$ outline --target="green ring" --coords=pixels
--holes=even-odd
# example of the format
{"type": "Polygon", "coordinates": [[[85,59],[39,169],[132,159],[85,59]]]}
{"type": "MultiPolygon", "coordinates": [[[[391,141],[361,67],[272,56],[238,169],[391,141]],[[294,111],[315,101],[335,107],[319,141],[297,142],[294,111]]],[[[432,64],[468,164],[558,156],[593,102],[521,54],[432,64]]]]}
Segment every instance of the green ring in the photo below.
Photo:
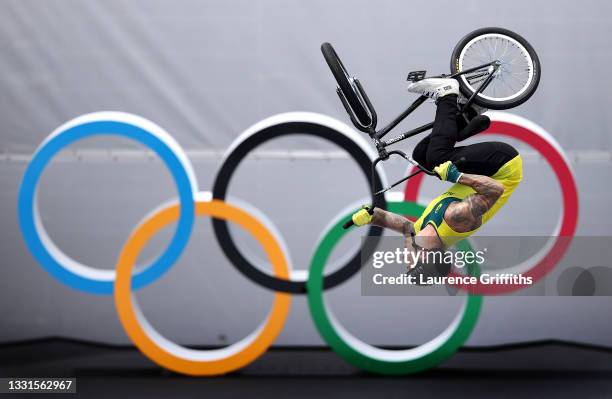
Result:
{"type": "MultiPolygon", "coordinates": [[[[365,370],[382,374],[410,374],[434,367],[447,359],[459,349],[469,337],[477,322],[482,302],[482,296],[468,294],[461,312],[443,332],[427,343],[407,350],[386,350],[373,347],[350,335],[335,319],[332,313],[327,309],[323,295],[323,274],[329,255],[346,232],[341,226],[350,215],[343,215],[324,236],[320,241],[311,262],[307,288],[308,303],[313,321],[322,338],[339,356],[352,365],[365,370]]],[[[388,209],[393,212],[415,217],[421,214],[425,208],[413,202],[388,202],[388,209]]],[[[476,264],[470,264],[468,270],[470,275],[479,277],[480,271],[476,264]]],[[[464,240],[456,245],[459,250],[471,250],[468,240],[464,240]]]]}

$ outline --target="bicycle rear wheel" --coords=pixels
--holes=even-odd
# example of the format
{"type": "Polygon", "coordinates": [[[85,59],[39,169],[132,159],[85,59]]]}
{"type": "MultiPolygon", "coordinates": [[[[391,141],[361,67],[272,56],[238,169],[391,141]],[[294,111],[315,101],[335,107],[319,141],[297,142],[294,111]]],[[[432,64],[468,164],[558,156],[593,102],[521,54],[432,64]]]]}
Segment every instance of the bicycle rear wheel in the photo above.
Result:
{"type": "Polygon", "coordinates": [[[348,73],[331,44],[326,42],[321,45],[321,50],[326,61],[339,87],[351,108],[357,120],[365,128],[372,126],[373,121],[372,113],[368,109],[361,95],[360,95],[354,79],[348,73]]]}
{"type": "MultiPolygon", "coordinates": [[[[455,73],[482,65],[497,60],[501,64],[489,85],[475,97],[474,102],[483,107],[499,110],[513,108],[527,101],[535,92],[539,83],[541,72],[539,59],[533,47],[521,36],[507,29],[490,27],[476,30],[470,33],[460,40],[453,51],[451,59],[451,73],[455,73]]],[[[482,84],[492,69],[484,68],[457,77],[461,92],[469,98],[482,84]]]]}

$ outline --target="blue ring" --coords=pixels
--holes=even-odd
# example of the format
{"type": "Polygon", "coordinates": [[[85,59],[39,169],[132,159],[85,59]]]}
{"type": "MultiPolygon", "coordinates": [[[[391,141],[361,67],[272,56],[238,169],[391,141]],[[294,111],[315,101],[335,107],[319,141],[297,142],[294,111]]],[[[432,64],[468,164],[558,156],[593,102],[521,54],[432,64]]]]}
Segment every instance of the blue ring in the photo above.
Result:
{"type": "Polygon", "coordinates": [[[112,294],[114,281],[102,281],[78,275],[67,269],[54,258],[43,245],[35,227],[34,216],[34,200],[37,184],[44,169],[51,159],[63,148],[81,139],[98,135],[110,135],[119,136],[135,140],[153,150],[165,163],[172,175],[178,191],[180,204],[180,215],[174,235],[167,248],[159,258],[132,277],[132,289],[142,288],[162,276],[174,263],[179,257],[189,240],[195,217],[194,192],[195,191],[187,172],[176,153],[165,143],[152,133],[129,123],[113,121],[97,121],[80,124],[59,133],[42,146],[35,154],[25,172],[20,189],[18,204],[18,214],[20,225],[26,244],[35,258],[45,270],[57,279],[70,287],[93,294],[112,294]]]}

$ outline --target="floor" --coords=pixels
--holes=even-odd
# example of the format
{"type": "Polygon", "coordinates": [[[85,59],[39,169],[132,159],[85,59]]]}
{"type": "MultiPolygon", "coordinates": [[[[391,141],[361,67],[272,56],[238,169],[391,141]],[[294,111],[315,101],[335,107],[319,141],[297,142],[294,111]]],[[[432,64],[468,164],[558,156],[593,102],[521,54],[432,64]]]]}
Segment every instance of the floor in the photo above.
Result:
{"type": "MultiPolygon", "coordinates": [[[[211,378],[191,378],[168,372],[160,368],[131,347],[114,347],[62,340],[43,340],[21,344],[0,346],[0,377],[49,376],[77,376],[77,392],[64,397],[103,398],[119,397],[134,398],[179,398],[290,397],[379,398],[433,397],[508,398],[612,398],[612,351],[552,342],[513,347],[481,349],[463,349],[440,367],[417,375],[397,377],[386,377],[364,373],[345,363],[332,352],[323,348],[275,348],[241,371],[223,377],[211,378]]],[[[21,399],[25,395],[11,395],[21,399]]]]}

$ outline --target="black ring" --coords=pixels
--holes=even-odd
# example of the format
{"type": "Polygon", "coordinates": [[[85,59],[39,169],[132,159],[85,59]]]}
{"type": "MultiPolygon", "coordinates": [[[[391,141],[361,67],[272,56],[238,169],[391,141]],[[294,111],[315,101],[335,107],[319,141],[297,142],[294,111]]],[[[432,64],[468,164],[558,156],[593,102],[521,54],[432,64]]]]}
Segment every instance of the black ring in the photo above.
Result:
{"type": "MultiPolygon", "coordinates": [[[[312,122],[286,122],[270,126],[254,133],[234,148],[224,161],[217,175],[213,186],[212,195],[214,199],[225,200],[232,175],[242,161],[250,151],[266,141],[282,136],[286,136],[294,134],[303,134],[318,137],[332,142],[344,149],[356,160],[365,176],[369,187],[372,160],[364,150],[351,139],[333,128],[312,122]]],[[[226,256],[235,267],[249,279],[271,290],[297,294],[304,294],[306,290],[306,282],[292,281],[274,277],[260,270],[241,254],[234,242],[229,231],[227,221],[213,218],[212,223],[216,238],[226,256]]],[[[343,266],[324,278],[324,289],[337,286],[351,277],[361,269],[361,255],[359,251],[343,266]]],[[[372,205],[386,210],[386,202],[384,195],[376,196],[372,195],[372,205]]],[[[381,236],[383,228],[371,225],[367,234],[371,236],[381,236]]],[[[374,176],[375,191],[381,190],[383,186],[381,176],[376,172],[374,176]]],[[[374,250],[376,245],[371,246],[374,250]]]]}

